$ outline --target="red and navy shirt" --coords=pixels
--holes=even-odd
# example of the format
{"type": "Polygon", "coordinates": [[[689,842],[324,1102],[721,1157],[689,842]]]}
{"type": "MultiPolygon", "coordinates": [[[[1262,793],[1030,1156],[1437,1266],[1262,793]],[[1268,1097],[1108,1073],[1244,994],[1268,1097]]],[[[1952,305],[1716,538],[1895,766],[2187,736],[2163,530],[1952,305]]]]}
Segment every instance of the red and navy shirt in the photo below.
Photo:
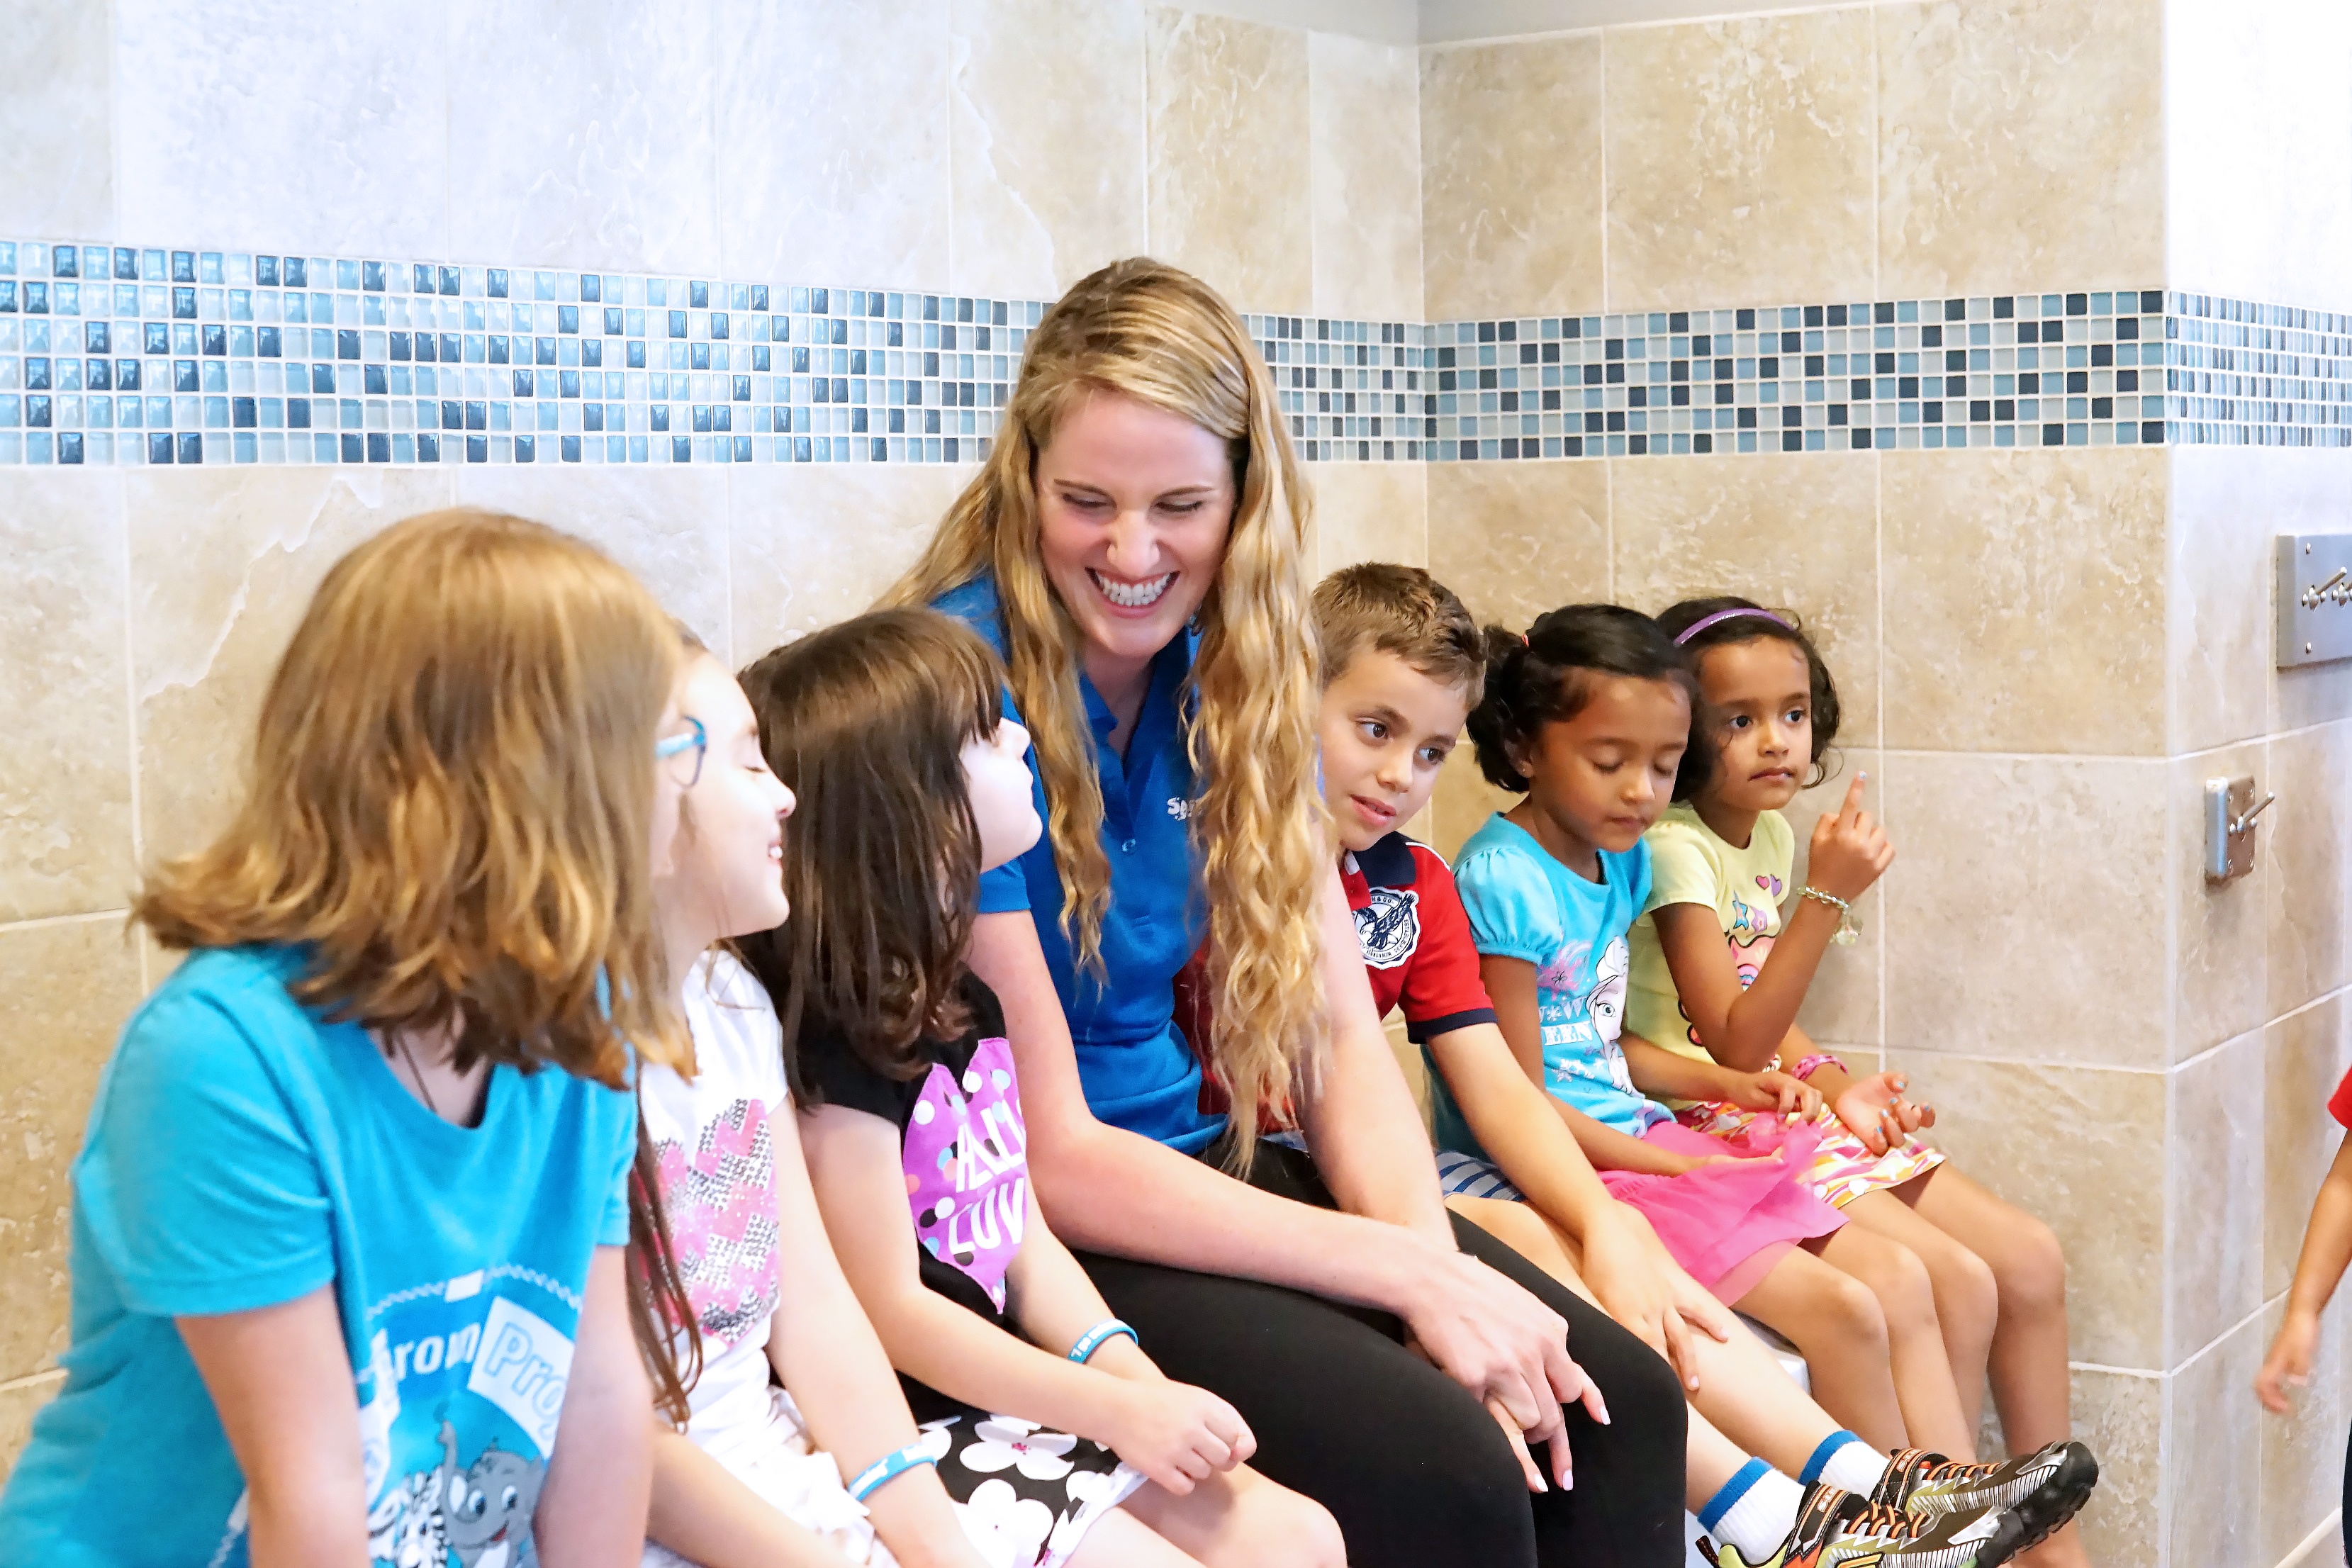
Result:
{"type": "MultiPolygon", "coordinates": [[[[1420,1044],[1456,1029],[1496,1020],[1484,986],[1474,936],[1450,868],[1435,851],[1398,833],[1391,833],[1360,853],[1342,853],[1340,870],[1377,1010],[1381,1017],[1402,1008],[1410,1039],[1420,1044]]],[[[1179,978],[1177,1020],[1205,1066],[1210,1010],[1204,943],[1179,978]]],[[[1204,1072],[1202,1109],[1222,1114],[1226,1104],[1223,1088],[1204,1072]]],[[[1293,1123],[1287,1114],[1264,1118],[1266,1131],[1280,1131],[1293,1123]]]]}
{"type": "Polygon", "coordinates": [[[2352,1072],[2347,1072],[2330,1098],[2327,1108],[2331,1115],[2341,1124],[2352,1131],[2352,1072]]]}

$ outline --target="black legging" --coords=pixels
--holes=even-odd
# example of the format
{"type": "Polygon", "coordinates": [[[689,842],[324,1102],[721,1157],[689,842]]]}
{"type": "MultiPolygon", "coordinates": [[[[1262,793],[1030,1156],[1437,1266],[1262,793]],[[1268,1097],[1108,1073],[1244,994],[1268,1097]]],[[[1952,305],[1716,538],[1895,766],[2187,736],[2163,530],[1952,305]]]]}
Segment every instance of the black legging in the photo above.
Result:
{"type": "MultiPolygon", "coordinates": [[[[1574,1490],[1531,1495],[1504,1435],[1476,1397],[1403,1346],[1400,1320],[1286,1289],[1090,1253],[1079,1258],[1114,1312],[1137,1329],[1149,1353],[1172,1377],[1210,1388],[1236,1405],[1258,1440],[1253,1465],[1271,1478],[1325,1504],[1343,1529],[1350,1568],[1671,1568],[1681,1563],[1686,1407],[1671,1367],[1639,1340],[1493,1237],[1457,1215],[1452,1218],[1460,1247],[1523,1285],[1570,1322],[1569,1351],[1601,1391],[1612,1421],[1603,1428],[1573,1405],[1566,1412],[1574,1465],[1574,1490]]],[[[1318,1207],[1337,1206],[1307,1156],[1280,1145],[1261,1144],[1251,1184],[1318,1207]]]]}

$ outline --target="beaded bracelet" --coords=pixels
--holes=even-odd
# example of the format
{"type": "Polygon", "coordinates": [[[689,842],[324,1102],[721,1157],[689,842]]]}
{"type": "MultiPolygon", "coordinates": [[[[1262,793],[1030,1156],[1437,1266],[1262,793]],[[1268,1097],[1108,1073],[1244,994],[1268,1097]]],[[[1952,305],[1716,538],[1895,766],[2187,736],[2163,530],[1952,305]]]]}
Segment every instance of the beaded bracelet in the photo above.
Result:
{"type": "Polygon", "coordinates": [[[898,1449],[869,1466],[850,1481],[846,1489],[851,1499],[860,1502],[896,1477],[912,1468],[926,1465],[936,1466],[939,1458],[926,1442],[918,1442],[898,1449]]]}
{"type": "Polygon", "coordinates": [[[1067,1353],[1067,1359],[1084,1365],[1108,1341],[1123,1336],[1139,1346],[1139,1336],[1132,1327],[1122,1321],[1114,1318],[1108,1319],[1089,1329],[1074,1342],[1067,1353]]]}
{"type": "Polygon", "coordinates": [[[1812,900],[1834,910],[1839,916],[1839,926],[1831,940],[1833,943],[1843,946],[1851,945],[1856,941],[1860,928],[1849,901],[1808,884],[1801,891],[1801,897],[1812,900]]]}

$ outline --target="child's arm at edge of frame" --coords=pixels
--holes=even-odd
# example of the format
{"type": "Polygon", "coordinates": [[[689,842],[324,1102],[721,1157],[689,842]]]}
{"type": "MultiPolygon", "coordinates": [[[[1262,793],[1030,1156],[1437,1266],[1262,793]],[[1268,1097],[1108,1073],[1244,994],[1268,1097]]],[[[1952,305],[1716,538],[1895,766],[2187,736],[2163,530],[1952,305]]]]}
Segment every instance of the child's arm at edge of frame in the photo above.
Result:
{"type": "Polygon", "coordinates": [[[2291,1414],[2293,1405],[2286,1389],[2307,1382],[2317,1344],[2321,1316],[2352,1259],[2352,1133],[2347,1134],[2315,1197],[2294,1276],[2284,1321],[2254,1382],[2256,1395],[2265,1408],[2278,1414],[2291,1414]]]}

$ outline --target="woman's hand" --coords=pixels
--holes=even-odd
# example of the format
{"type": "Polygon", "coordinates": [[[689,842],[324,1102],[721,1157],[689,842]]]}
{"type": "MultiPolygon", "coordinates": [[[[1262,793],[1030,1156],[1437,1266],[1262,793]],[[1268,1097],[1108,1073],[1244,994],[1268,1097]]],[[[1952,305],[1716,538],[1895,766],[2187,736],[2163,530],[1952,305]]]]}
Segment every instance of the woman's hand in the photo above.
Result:
{"type": "Polygon", "coordinates": [[[1255,1437],[1238,1412],[1223,1399],[1200,1387],[1167,1380],[1139,1382],[1118,1380],[1108,1392],[1110,1422],[1101,1439],[1121,1458],[1174,1496],[1188,1496],[1198,1481],[1246,1461],[1255,1451],[1255,1437]]]}
{"type": "Polygon", "coordinates": [[[1882,1073],[1853,1080],[1839,1093],[1832,1106],[1836,1117],[1875,1155],[1881,1155],[1921,1128],[1934,1126],[1936,1116],[1932,1108],[1910,1102],[1902,1096],[1908,1080],[1900,1073],[1882,1073]]]}
{"type": "Polygon", "coordinates": [[[1723,1097],[1745,1110],[1775,1112],[1790,1123],[1812,1119],[1822,1104],[1822,1094],[1802,1079],[1778,1070],[1731,1074],[1723,1097]]]}
{"type": "Polygon", "coordinates": [[[1587,1222],[1583,1237],[1583,1277],[1605,1312],[1668,1360],[1689,1392],[1698,1391],[1700,1381],[1689,1330],[1692,1326],[1719,1341],[1728,1338],[1729,1314],[1676,1265],[1643,1216],[1625,1205],[1613,1203],[1587,1222]]]}
{"type": "Polygon", "coordinates": [[[1564,1405],[1580,1402],[1595,1421],[1608,1424],[1606,1403],[1568,1352],[1566,1321],[1517,1284],[1466,1254],[1432,1247],[1416,1277],[1415,1295],[1402,1312],[1411,1345],[1458,1383],[1501,1410],[1529,1444],[1550,1442],[1554,1475],[1563,1488],[1569,1486],[1572,1468],[1564,1434],[1564,1405]]]}
{"type": "Polygon", "coordinates": [[[2263,1408],[2284,1416],[2294,1414],[2290,1391],[2308,1385],[2319,1338],[2320,1323],[2316,1314],[2290,1309],[2254,1380],[2254,1390],[2263,1408]]]}

